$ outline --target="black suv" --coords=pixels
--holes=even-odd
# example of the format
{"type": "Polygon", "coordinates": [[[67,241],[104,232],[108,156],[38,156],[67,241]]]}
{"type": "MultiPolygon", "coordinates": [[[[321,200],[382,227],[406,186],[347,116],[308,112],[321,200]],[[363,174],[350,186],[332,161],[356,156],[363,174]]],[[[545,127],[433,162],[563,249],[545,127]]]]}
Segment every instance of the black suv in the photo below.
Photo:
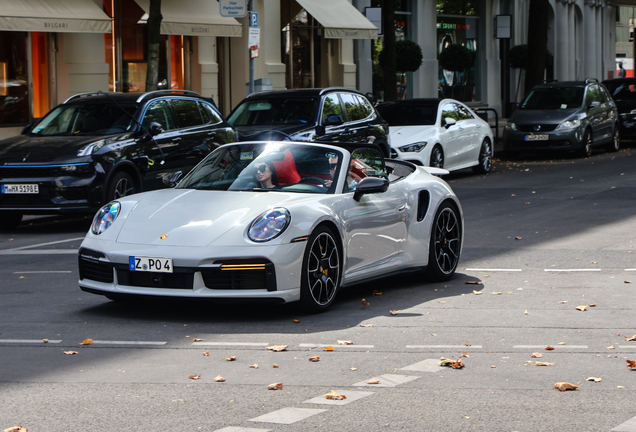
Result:
{"type": "Polygon", "coordinates": [[[533,87],[522,103],[518,107],[509,119],[504,128],[504,150],[508,155],[526,151],[541,151],[574,150],[584,157],[589,157],[594,146],[604,145],[608,151],[618,151],[620,144],[620,132],[617,107],[606,88],[595,79],[587,79],[586,81],[548,82],[533,87]]]}
{"type": "Polygon", "coordinates": [[[332,142],[372,142],[379,145],[387,158],[391,155],[387,122],[383,120],[369,101],[362,93],[346,88],[326,88],[324,89],[303,89],[259,92],[251,94],[237,105],[228,118],[228,122],[236,128],[240,141],[263,140],[280,140],[332,142]]]}
{"type": "Polygon", "coordinates": [[[636,78],[632,77],[628,78],[621,78],[606,80],[601,83],[605,86],[614,100],[617,106],[620,120],[621,130],[621,137],[625,139],[632,139],[636,138],[636,78]]]}
{"type": "Polygon", "coordinates": [[[22,135],[0,141],[0,229],[18,226],[23,214],[46,214],[64,212],[93,212],[110,200],[142,191],[171,186],[209,153],[224,143],[235,142],[235,131],[224,120],[212,100],[193,92],[165,90],[145,93],[108,93],[100,92],[75,95],[49,112],[37,124],[24,128],[22,135]]]}

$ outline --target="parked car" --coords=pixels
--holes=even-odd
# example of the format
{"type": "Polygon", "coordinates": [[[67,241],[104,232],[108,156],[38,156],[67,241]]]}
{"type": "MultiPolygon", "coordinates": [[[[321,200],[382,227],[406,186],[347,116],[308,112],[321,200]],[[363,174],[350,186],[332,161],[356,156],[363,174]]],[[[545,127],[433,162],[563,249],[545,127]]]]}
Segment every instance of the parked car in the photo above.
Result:
{"type": "Polygon", "coordinates": [[[209,299],[219,301],[256,300],[273,303],[298,302],[309,312],[321,312],[330,305],[341,288],[390,274],[425,269],[429,277],[436,280],[449,280],[456,270],[462,249],[464,226],[460,203],[447,183],[427,172],[444,170],[420,167],[400,160],[386,160],[376,144],[326,144],[291,142],[244,142],[226,145],[214,151],[174,188],[127,196],[110,202],[98,212],[79,250],[79,284],[82,290],[117,300],[132,296],[209,299]]]}
{"type": "Polygon", "coordinates": [[[284,140],[330,142],[370,142],[378,145],[386,157],[390,157],[388,126],[369,101],[362,93],[346,88],[327,88],[323,89],[302,89],[260,92],[252,94],[239,103],[229,115],[228,120],[237,130],[241,141],[264,140],[284,140]]]}
{"type": "Polygon", "coordinates": [[[587,79],[586,81],[548,82],[535,86],[518,107],[504,126],[504,150],[509,156],[526,151],[557,151],[572,150],[577,152],[583,157],[591,156],[593,147],[605,146],[607,151],[617,152],[620,147],[620,131],[617,108],[606,88],[595,79],[587,79]]]}
{"type": "Polygon", "coordinates": [[[606,87],[617,106],[620,124],[620,132],[621,138],[627,138],[632,139],[636,138],[636,78],[621,78],[603,81],[602,84],[606,87]]]}
{"type": "Polygon", "coordinates": [[[378,113],[388,122],[392,148],[399,158],[419,165],[443,168],[450,171],[472,167],[476,173],[489,173],[492,167],[493,145],[493,135],[489,124],[477,116],[469,107],[453,99],[412,99],[383,103],[377,106],[378,113]]]}
{"type": "Polygon", "coordinates": [[[24,214],[95,211],[109,201],[138,192],[174,185],[179,176],[186,174],[208,154],[222,144],[235,141],[235,130],[225,122],[212,100],[189,91],[158,91],[146,93],[106,93],[100,92],[75,95],[50,111],[36,124],[25,128],[22,135],[0,141],[0,229],[18,226],[24,214]]]}

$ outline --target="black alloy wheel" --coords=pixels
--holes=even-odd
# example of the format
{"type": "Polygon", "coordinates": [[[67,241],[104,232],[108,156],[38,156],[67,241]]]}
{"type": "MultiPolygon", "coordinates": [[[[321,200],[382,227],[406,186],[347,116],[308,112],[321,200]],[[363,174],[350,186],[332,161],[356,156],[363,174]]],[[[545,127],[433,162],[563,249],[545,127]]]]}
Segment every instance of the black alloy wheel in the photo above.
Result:
{"type": "Polygon", "coordinates": [[[0,231],[5,231],[17,228],[22,220],[23,216],[22,213],[10,211],[8,212],[0,212],[0,231]]]}
{"type": "Polygon", "coordinates": [[[591,132],[588,130],[586,130],[583,137],[583,145],[581,149],[580,150],[580,156],[585,158],[590,157],[591,157],[592,153],[592,149],[593,143],[591,132]]]}
{"type": "Polygon", "coordinates": [[[458,211],[454,204],[447,201],[440,207],[436,213],[432,228],[429,249],[429,258],[426,272],[429,278],[436,281],[444,281],[450,279],[454,274],[460,258],[462,235],[462,231],[461,222],[458,211]]]}
{"type": "Polygon", "coordinates": [[[617,152],[620,148],[620,135],[619,126],[617,123],[614,127],[614,130],[611,142],[607,144],[606,149],[607,151],[612,152],[617,152]]]}
{"type": "Polygon", "coordinates": [[[317,313],[326,310],[332,303],[337,293],[340,281],[341,269],[340,251],[334,235],[330,229],[324,226],[318,228],[310,237],[306,248],[302,265],[300,303],[304,311],[308,313],[317,313]]]}
{"type": "Polygon", "coordinates": [[[132,180],[131,176],[124,172],[118,172],[110,182],[109,187],[107,191],[106,202],[113,200],[136,193],[134,181],[132,180]]]}
{"type": "Polygon", "coordinates": [[[430,162],[430,167],[443,168],[444,168],[444,155],[441,146],[437,145],[432,149],[431,153],[430,162]]]}
{"type": "Polygon", "coordinates": [[[474,172],[480,174],[485,174],[489,173],[492,167],[492,163],[493,153],[492,145],[489,140],[485,138],[481,146],[479,155],[478,160],[478,165],[473,167],[474,172]]]}

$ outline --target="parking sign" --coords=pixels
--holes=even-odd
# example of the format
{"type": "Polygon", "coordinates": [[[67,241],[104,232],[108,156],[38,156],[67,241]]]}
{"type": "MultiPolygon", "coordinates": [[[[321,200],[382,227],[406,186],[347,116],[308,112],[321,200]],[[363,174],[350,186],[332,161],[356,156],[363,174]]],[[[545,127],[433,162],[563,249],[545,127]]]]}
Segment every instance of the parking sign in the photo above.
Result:
{"type": "Polygon", "coordinates": [[[256,12],[250,12],[250,27],[258,27],[258,13],[256,12]]]}

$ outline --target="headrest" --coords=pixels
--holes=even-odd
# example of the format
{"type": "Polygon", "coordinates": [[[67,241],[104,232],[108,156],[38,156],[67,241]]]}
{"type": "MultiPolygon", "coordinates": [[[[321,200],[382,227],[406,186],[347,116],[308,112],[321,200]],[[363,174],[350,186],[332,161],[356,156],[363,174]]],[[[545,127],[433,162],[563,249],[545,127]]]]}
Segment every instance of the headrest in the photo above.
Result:
{"type": "Polygon", "coordinates": [[[299,182],[301,178],[297,171],[294,159],[290,151],[285,151],[283,160],[273,160],[272,162],[276,171],[276,176],[278,185],[294,184],[299,182]]]}

